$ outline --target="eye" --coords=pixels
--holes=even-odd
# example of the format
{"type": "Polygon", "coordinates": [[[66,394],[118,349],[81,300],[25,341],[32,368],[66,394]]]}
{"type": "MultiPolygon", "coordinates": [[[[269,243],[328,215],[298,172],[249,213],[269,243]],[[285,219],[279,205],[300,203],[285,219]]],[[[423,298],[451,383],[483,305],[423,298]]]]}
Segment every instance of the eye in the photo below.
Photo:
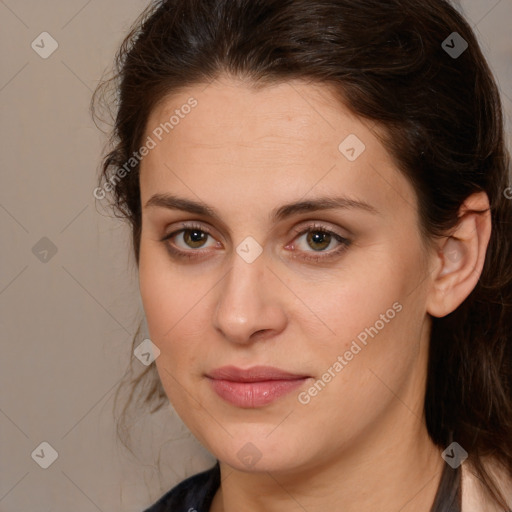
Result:
{"type": "MultiPolygon", "coordinates": [[[[339,255],[350,245],[350,241],[328,227],[316,223],[294,231],[296,235],[293,242],[285,247],[294,251],[293,257],[316,262],[333,258],[339,255]],[[295,240],[299,240],[304,237],[304,242],[296,244],[295,240]],[[335,247],[328,251],[328,247],[335,247]]],[[[202,257],[210,251],[204,249],[223,246],[215,240],[208,246],[208,238],[213,238],[208,229],[201,225],[191,224],[182,224],[183,228],[166,235],[161,240],[172,257],[189,260],[202,257]]]]}
{"type": "Polygon", "coordinates": [[[345,250],[350,245],[351,241],[325,226],[316,223],[304,228],[299,228],[298,237],[293,240],[300,240],[302,237],[304,242],[296,244],[295,242],[291,244],[294,250],[297,246],[300,253],[307,253],[292,256],[311,261],[315,261],[326,260],[337,256],[345,250]],[[326,249],[334,246],[334,249],[327,251],[326,249]]]}
{"type": "MultiPolygon", "coordinates": [[[[173,232],[167,235],[161,240],[166,246],[171,255],[175,257],[190,259],[199,257],[206,251],[200,251],[197,249],[202,249],[210,246],[205,245],[209,237],[213,236],[203,226],[197,225],[187,225],[183,224],[184,228],[173,232]]],[[[215,242],[212,246],[218,246],[219,242],[215,242]]]]}

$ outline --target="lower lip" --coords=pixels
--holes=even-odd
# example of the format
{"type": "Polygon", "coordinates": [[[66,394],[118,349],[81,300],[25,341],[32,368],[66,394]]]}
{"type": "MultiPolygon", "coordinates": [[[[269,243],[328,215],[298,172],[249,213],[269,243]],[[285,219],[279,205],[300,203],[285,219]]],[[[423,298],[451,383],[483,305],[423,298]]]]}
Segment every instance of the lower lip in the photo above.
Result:
{"type": "Polygon", "coordinates": [[[289,380],[277,380],[254,382],[237,382],[208,378],[214,390],[220,397],[236,406],[246,408],[254,408],[263,406],[268,404],[299,387],[308,379],[304,378],[289,380]]]}

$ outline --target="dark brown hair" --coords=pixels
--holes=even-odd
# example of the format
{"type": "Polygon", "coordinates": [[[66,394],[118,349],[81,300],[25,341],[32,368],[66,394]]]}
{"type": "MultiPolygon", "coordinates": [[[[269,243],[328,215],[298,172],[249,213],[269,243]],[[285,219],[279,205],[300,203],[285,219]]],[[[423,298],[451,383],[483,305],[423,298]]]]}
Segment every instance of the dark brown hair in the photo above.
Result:
{"type": "MultiPolygon", "coordinates": [[[[511,235],[512,207],[504,192],[509,185],[509,155],[505,146],[501,102],[496,83],[470,26],[453,6],[443,0],[220,0],[167,0],[152,3],[141,15],[117,52],[114,76],[100,85],[93,98],[93,109],[109,90],[115,89],[115,124],[110,140],[111,145],[103,161],[100,185],[113,184],[112,205],[116,214],[128,220],[132,230],[135,259],[138,265],[141,219],[138,164],[120,180],[116,173],[142,144],[149,113],[167,95],[191,85],[212,81],[222,73],[242,78],[256,86],[296,79],[334,86],[340,101],[361,117],[383,129],[385,145],[401,171],[414,186],[418,199],[422,234],[428,242],[448,233],[457,224],[459,207],[472,192],[486,191],[491,205],[492,232],[481,277],[472,293],[454,312],[442,318],[432,318],[425,410],[428,432],[434,442],[444,450],[451,436],[463,447],[487,490],[503,508],[507,504],[483,462],[489,456],[512,476],[512,256],[511,235]],[[459,57],[449,53],[443,42],[456,32],[469,44],[459,57]]],[[[131,392],[123,410],[124,416],[138,389],[138,400],[160,408],[167,399],[153,364],[136,377],[130,374],[131,392]]]]}

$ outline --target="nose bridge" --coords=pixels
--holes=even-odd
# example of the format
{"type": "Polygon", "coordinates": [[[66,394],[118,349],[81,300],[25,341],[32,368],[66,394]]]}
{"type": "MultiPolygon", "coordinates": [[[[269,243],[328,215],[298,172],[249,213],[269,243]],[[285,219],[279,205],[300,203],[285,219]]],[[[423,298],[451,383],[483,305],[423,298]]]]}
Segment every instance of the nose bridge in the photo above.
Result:
{"type": "Polygon", "coordinates": [[[268,293],[268,271],[264,256],[260,255],[253,260],[246,258],[242,249],[248,249],[242,242],[233,256],[231,266],[227,274],[220,284],[220,291],[213,321],[215,328],[222,332],[224,336],[234,342],[240,343],[249,342],[253,333],[263,330],[277,330],[281,328],[284,317],[284,313],[280,309],[279,304],[272,300],[268,293]]]}

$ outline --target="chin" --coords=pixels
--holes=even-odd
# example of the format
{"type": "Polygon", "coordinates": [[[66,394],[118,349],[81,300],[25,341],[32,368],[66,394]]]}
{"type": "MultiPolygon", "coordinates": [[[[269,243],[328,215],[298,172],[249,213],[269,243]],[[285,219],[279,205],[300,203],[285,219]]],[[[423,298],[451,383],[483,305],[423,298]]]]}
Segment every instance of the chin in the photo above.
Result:
{"type": "Polygon", "coordinates": [[[263,436],[251,436],[249,433],[245,436],[236,436],[230,440],[229,445],[219,446],[215,446],[215,450],[210,450],[214,456],[237,471],[250,473],[271,472],[275,473],[292,471],[305,462],[303,453],[300,460],[298,460],[297,454],[303,452],[303,446],[294,446],[285,443],[284,437],[280,438],[277,437],[271,441],[263,436]]]}

